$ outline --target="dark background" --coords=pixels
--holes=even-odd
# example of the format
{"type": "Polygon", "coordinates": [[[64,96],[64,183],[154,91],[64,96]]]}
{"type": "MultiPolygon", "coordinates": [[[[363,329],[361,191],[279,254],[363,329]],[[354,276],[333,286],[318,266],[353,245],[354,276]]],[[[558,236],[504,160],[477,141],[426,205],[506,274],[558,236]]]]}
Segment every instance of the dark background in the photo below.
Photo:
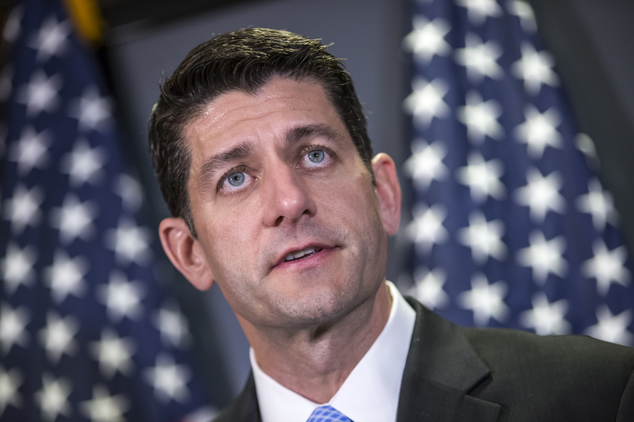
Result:
{"type": "MultiPolygon", "coordinates": [[[[147,135],[146,127],[151,108],[158,96],[158,81],[170,74],[191,48],[216,34],[240,28],[261,26],[288,30],[335,45],[328,50],[338,57],[345,58],[369,120],[369,129],[375,151],[389,153],[399,166],[409,155],[409,140],[406,136],[407,121],[401,111],[401,103],[410,90],[406,53],[401,50],[401,40],[411,29],[408,0],[275,0],[263,1],[196,0],[184,1],[162,0],[100,0],[100,6],[108,28],[100,53],[119,105],[119,113],[127,133],[126,147],[147,191],[154,224],[168,214],[153,176],[146,149],[147,135]]],[[[634,104],[634,2],[627,0],[529,0],[535,11],[541,39],[556,58],[557,68],[583,131],[594,140],[601,163],[601,181],[614,197],[629,250],[634,243],[634,200],[631,194],[634,177],[634,104]]],[[[169,266],[165,264],[165,271],[172,273],[173,284],[196,337],[198,354],[217,404],[222,406],[240,389],[249,370],[248,345],[233,314],[216,287],[205,293],[197,292],[169,266]]],[[[407,245],[398,237],[390,241],[391,257],[387,277],[395,282],[407,264],[407,245]]],[[[403,222],[409,221],[407,179],[401,178],[405,198],[403,222]]],[[[0,12],[7,12],[9,1],[0,1],[0,12]]]]}

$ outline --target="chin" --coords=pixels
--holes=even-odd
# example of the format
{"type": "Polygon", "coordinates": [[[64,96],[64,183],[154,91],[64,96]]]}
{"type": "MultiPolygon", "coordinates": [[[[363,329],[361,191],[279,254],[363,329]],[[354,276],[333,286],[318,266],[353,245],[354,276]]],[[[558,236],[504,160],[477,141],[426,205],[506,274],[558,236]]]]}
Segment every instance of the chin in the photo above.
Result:
{"type": "Polygon", "coordinates": [[[291,325],[298,326],[304,326],[321,325],[339,320],[347,315],[355,309],[366,300],[365,295],[359,290],[359,286],[350,285],[343,288],[340,286],[328,286],[328,287],[321,285],[322,288],[312,289],[292,298],[286,298],[282,301],[278,302],[277,310],[282,318],[279,319],[285,319],[291,325]]]}

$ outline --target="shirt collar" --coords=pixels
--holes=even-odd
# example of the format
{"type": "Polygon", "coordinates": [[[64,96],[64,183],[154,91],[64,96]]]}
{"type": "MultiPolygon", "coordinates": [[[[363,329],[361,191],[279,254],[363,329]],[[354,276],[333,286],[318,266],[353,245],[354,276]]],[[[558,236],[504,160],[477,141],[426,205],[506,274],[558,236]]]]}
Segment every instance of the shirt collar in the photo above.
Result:
{"type": "MultiPolygon", "coordinates": [[[[415,312],[392,283],[387,281],[392,298],[392,303],[388,320],[384,328],[373,344],[344,382],[329,404],[356,422],[395,422],[400,388],[415,321],[415,312]]],[[[311,401],[284,387],[261,370],[257,363],[252,348],[250,354],[258,401],[263,422],[304,422],[319,404],[311,401]]]]}

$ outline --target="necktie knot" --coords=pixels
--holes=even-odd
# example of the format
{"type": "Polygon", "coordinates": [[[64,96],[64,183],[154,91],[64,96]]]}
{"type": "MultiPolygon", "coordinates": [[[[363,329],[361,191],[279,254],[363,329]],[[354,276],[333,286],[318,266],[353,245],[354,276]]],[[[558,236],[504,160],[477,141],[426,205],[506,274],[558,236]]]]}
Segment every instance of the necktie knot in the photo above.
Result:
{"type": "Polygon", "coordinates": [[[332,406],[328,405],[324,405],[316,408],[310,416],[306,422],[352,422],[351,419],[344,415],[332,406]]]}

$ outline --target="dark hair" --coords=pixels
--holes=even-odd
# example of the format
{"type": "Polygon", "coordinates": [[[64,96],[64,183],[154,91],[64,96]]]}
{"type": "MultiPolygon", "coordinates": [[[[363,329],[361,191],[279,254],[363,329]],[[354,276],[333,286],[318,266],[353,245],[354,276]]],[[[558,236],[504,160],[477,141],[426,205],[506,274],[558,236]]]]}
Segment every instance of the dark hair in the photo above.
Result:
{"type": "Polygon", "coordinates": [[[318,40],[312,40],[286,31],[258,28],[250,28],[219,35],[195,47],[160,87],[160,97],[153,109],[149,124],[149,148],[161,190],[172,216],[183,217],[194,237],[196,233],[191,211],[187,186],[191,161],[190,147],[184,138],[184,127],[201,115],[209,103],[225,92],[237,90],[253,95],[274,76],[288,77],[297,80],[311,80],[319,82],[347,128],[360,156],[374,178],[371,167],[372,149],[367,132],[366,119],[349,75],[344,69],[341,61],[326,51],[326,47],[318,40]]]}

